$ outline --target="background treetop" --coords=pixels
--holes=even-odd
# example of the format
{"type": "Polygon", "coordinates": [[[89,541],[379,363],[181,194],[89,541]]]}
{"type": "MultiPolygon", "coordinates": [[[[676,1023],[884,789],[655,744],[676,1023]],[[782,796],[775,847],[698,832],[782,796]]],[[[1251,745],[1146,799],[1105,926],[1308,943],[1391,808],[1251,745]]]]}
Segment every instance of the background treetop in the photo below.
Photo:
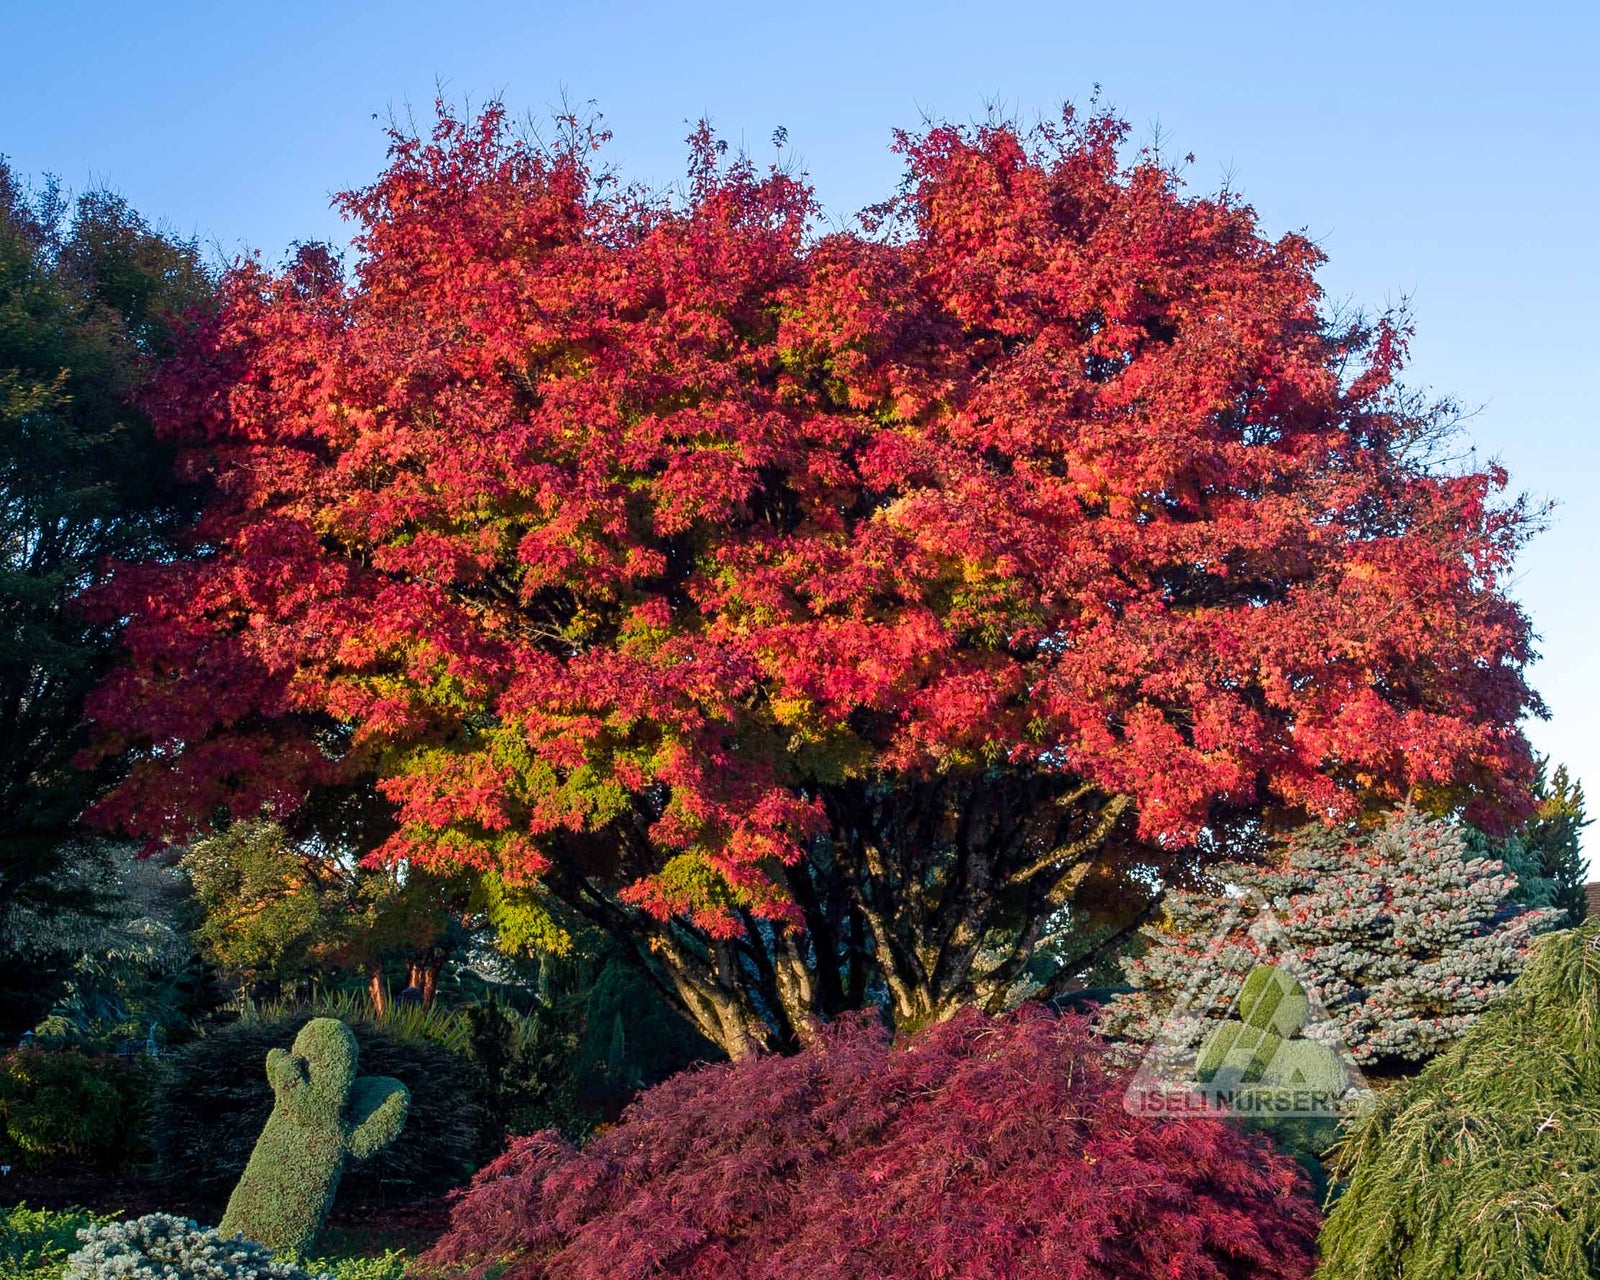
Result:
{"type": "Polygon", "coordinates": [[[27,936],[61,909],[83,910],[88,886],[103,883],[94,866],[100,860],[95,842],[71,841],[74,822],[108,777],[73,769],[72,756],[85,744],[83,698],[102,676],[117,646],[115,619],[88,619],[74,605],[79,593],[102,578],[111,560],[157,559],[175,553],[178,532],[198,507],[174,480],[172,446],[159,444],[138,399],[153,370],[174,346],[173,316],[207,303],[213,283],[194,245],[155,228],[114,193],[94,189],[73,199],[53,180],[30,190],[0,158],[0,1029],[30,1024],[43,1012],[53,980],[76,956],[27,936]]]}

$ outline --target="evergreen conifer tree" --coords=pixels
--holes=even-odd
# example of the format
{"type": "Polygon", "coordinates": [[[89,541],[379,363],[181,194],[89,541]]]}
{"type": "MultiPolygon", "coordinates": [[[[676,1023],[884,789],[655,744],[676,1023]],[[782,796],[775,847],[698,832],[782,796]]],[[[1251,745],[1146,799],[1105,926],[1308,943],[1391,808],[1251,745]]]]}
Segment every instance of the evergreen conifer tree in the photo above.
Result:
{"type": "Polygon", "coordinates": [[[1520,973],[1531,938],[1561,921],[1559,909],[1522,907],[1515,901],[1517,881],[1500,862],[1471,854],[1460,824],[1401,809],[1372,832],[1312,825],[1294,833],[1277,862],[1224,864],[1216,870],[1215,892],[1192,890],[1170,894],[1160,921],[1146,929],[1147,950],[1124,965],[1134,991],[1117,998],[1101,1017],[1106,1032],[1148,1040],[1175,999],[1203,976],[1237,972],[1239,982],[1220,987],[1231,995],[1256,963],[1276,959],[1250,923],[1261,909],[1270,909],[1304,973],[1311,996],[1336,1020],[1354,1061],[1380,1074],[1403,1074],[1459,1038],[1520,973]]]}
{"type": "Polygon", "coordinates": [[[1592,921],[1541,940],[1513,991],[1415,1079],[1391,1089],[1341,1146],[1335,1172],[1349,1183],[1321,1234],[1321,1280],[1394,1280],[1422,1276],[1445,1280],[1521,1280],[1525,1277],[1592,1277],[1600,1275],[1600,1046],[1594,1033],[1600,1010],[1600,927],[1592,921]]]}
{"type": "Polygon", "coordinates": [[[1533,787],[1534,813],[1522,826],[1502,839],[1494,839],[1468,826],[1465,832],[1470,853],[1501,860],[1519,881],[1513,900],[1532,907],[1553,907],[1563,913],[1562,925],[1578,925],[1588,913],[1585,892],[1586,869],[1581,848],[1581,830],[1588,825],[1582,783],[1571,778],[1564,764],[1551,773],[1548,759],[1538,759],[1533,787]]]}
{"type": "Polygon", "coordinates": [[[0,158],[0,1035],[13,1036],[39,1018],[59,994],[66,966],[47,959],[51,946],[40,927],[63,915],[83,918],[86,885],[112,879],[108,853],[77,837],[76,818],[109,778],[106,771],[74,769],[72,756],[85,743],[85,695],[104,674],[115,647],[116,626],[87,618],[76,604],[117,560],[172,560],[177,538],[196,509],[195,494],[177,482],[172,448],[158,442],[142,405],[152,374],[172,359],[182,316],[208,306],[213,284],[196,245],[160,232],[115,193],[92,190],[71,201],[53,180],[33,190],[0,158]]]}

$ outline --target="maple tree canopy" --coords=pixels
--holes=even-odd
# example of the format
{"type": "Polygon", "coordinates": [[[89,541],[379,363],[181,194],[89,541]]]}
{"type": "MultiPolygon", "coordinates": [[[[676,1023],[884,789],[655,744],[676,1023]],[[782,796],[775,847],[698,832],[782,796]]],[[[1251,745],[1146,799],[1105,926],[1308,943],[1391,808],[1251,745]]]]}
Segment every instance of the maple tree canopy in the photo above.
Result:
{"type": "MultiPolygon", "coordinates": [[[[1403,323],[1333,323],[1313,277],[1322,255],[1299,234],[1270,241],[1231,193],[1196,199],[1155,156],[1121,157],[1126,127],[1098,114],[1038,128],[934,126],[899,138],[905,184],[855,230],[819,234],[812,192],[798,176],[732,157],[701,127],[683,192],[670,198],[619,185],[592,167],[599,138],[576,123],[552,147],[516,140],[495,106],[471,121],[443,112],[430,138],[396,134],[387,171],[340,202],[358,225],[351,274],[326,249],[303,249],[281,274],[243,261],[156,396],[152,412],[212,494],[190,557],[123,568],[96,606],[125,619],[129,659],[96,696],[100,754],[128,753],[132,770],[99,815],[158,840],[183,840],[224,814],[285,816],[321,787],[374,784],[393,809],[373,857],[484,872],[512,890],[544,885],[604,922],[657,931],[657,956],[688,936],[700,968],[744,967],[768,984],[757,1014],[835,999],[823,918],[885,975],[907,1018],[945,1010],[942,992],[971,989],[1003,895],[1026,920],[1068,902],[1111,833],[1149,848],[1182,849],[1230,813],[1340,814],[1402,798],[1467,807],[1480,822],[1523,805],[1531,759],[1516,722],[1538,703],[1524,681],[1530,627],[1501,587],[1529,519],[1496,470],[1446,472],[1425,462],[1438,414],[1399,389],[1403,323]],[[736,943],[776,956],[782,937],[813,983],[797,995],[736,943]]],[[[1040,935],[1035,921],[998,971],[1014,979],[1040,935]]]]}

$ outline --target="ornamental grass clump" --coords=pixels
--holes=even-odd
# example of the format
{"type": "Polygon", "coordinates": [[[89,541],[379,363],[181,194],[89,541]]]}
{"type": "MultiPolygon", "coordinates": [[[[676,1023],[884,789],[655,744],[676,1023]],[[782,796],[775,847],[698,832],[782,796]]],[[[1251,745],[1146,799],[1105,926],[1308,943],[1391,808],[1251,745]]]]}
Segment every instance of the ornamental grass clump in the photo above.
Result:
{"type": "Polygon", "coordinates": [[[642,1094],[617,1123],[577,1150],[550,1131],[520,1140],[480,1174],[453,1209],[450,1229],[412,1273],[457,1280],[862,1280],[933,1280],[937,1278],[1120,1280],[1306,1280],[1312,1273],[1317,1212],[1298,1166],[1223,1119],[1159,1120],[1123,1108],[1124,1084],[1086,1020],[1030,1006],[996,1019],[969,1009],[892,1047],[882,1024],[864,1016],[828,1027],[806,1051],[686,1071],[642,1094]]]}
{"type": "Polygon", "coordinates": [[[217,1228],[200,1228],[195,1221],[157,1212],[128,1222],[101,1223],[77,1232],[84,1246],[68,1258],[63,1280],[313,1280],[310,1273],[289,1262],[277,1259],[271,1249],[240,1237],[225,1238],[217,1228]]]}
{"type": "Polygon", "coordinates": [[[1321,1280],[1523,1280],[1600,1275],[1600,924],[1599,920],[1541,940],[1527,969],[1506,998],[1484,1013],[1466,1037],[1413,1080],[1394,1087],[1342,1145],[1336,1171],[1350,1182],[1323,1230],[1321,1280]]]}

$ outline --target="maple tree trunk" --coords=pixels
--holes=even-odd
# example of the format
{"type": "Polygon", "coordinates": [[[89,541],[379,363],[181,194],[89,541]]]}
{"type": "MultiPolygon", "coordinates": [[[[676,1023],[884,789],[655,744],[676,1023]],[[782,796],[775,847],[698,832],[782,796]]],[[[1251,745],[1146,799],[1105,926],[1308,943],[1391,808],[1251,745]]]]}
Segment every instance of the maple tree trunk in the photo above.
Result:
{"type": "Polygon", "coordinates": [[[389,1005],[387,987],[380,967],[373,967],[368,973],[368,991],[376,1014],[381,1017],[387,1013],[389,1005]]]}
{"type": "Polygon", "coordinates": [[[678,1003],[703,1035],[718,1045],[736,1062],[758,1051],[783,1047],[775,1030],[752,1003],[749,991],[740,976],[730,943],[719,940],[709,945],[706,960],[696,954],[696,949],[683,944],[664,943],[655,949],[667,972],[678,1003]]]}
{"type": "Polygon", "coordinates": [[[438,947],[430,947],[423,958],[407,961],[407,990],[417,991],[423,1008],[431,1008],[436,1000],[438,982],[445,959],[444,953],[438,947]]]}
{"type": "MultiPolygon", "coordinates": [[[[815,856],[787,870],[787,883],[802,918],[803,928],[738,911],[742,937],[715,940],[684,919],[661,921],[625,907],[592,882],[567,880],[562,896],[626,946],[659,991],[707,1037],[736,1061],[760,1051],[791,1052],[808,1044],[820,1024],[869,1003],[876,985],[897,1028],[909,1030],[949,1018],[967,1004],[998,1012],[1006,1006],[1043,937],[1045,922],[1074,898],[1091,874],[1110,874],[1127,847],[1122,822],[1129,803],[1060,778],[1043,776],[1004,786],[984,776],[886,788],[858,787],[828,796],[832,830],[815,856]]],[[[1047,997],[1129,931],[1119,919],[1035,993],[1047,997]]],[[[1156,890],[1121,895],[1124,912],[1136,912],[1156,890]]]]}
{"type": "MultiPolygon", "coordinates": [[[[792,1050],[800,1044],[775,987],[775,975],[769,964],[767,980],[763,982],[747,940],[712,939],[687,921],[658,919],[619,903],[614,896],[587,879],[568,877],[561,882],[565,901],[618,942],[657,991],[703,1035],[737,1062],[758,1052],[792,1050]]],[[[791,974],[785,978],[792,990],[791,974]]]]}
{"type": "MultiPolygon", "coordinates": [[[[885,985],[896,1026],[911,1028],[946,1019],[968,1004],[996,1012],[1004,1008],[1042,940],[1046,923],[1070,903],[1091,874],[1116,874],[1132,848],[1121,828],[1131,802],[1055,775],[992,777],[942,778],[890,788],[858,785],[829,794],[831,861],[844,881],[857,929],[870,938],[869,966],[885,985]]],[[[1036,994],[1047,996],[1096,956],[1092,948],[1041,985],[1036,994]]],[[[1122,899],[1137,909],[1141,894],[1130,893],[1122,899]]]]}

